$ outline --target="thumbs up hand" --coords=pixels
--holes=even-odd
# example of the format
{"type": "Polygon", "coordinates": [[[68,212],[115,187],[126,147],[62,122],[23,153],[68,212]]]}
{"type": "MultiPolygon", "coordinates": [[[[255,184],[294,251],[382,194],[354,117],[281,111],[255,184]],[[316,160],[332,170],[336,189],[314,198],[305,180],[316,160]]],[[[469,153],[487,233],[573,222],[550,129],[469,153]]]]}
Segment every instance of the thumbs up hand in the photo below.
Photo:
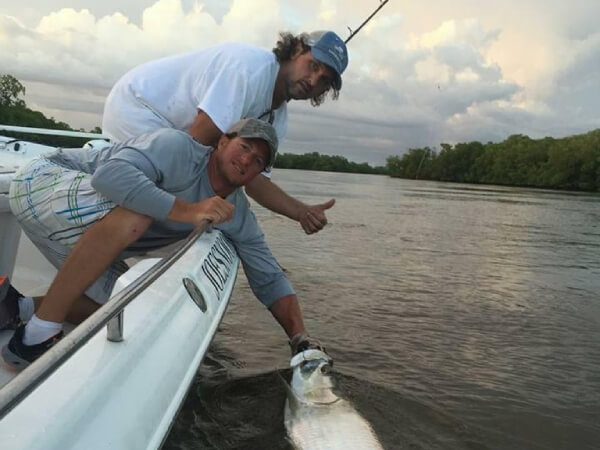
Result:
{"type": "Polygon", "coordinates": [[[306,234],[312,234],[319,231],[328,223],[326,216],[325,211],[333,207],[335,203],[335,199],[331,199],[325,203],[307,206],[299,214],[298,220],[306,234]]]}

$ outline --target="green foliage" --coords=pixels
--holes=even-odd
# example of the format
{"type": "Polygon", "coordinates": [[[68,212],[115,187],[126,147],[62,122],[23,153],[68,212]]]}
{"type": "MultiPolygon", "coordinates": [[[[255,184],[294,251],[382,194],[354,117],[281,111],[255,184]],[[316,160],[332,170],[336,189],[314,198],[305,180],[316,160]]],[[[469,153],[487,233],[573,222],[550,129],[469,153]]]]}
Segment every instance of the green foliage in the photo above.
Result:
{"type": "Polygon", "coordinates": [[[386,159],[388,172],[391,174],[405,178],[422,178],[427,179],[431,178],[434,168],[432,162],[436,155],[434,151],[427,147],[422,149],[411,149],[401,158],[394,156],[389,157],[386,159]]]}
{"type": "Polygon", "coordinates": [[[18,97],[25,94],[25,87],[15,78],[8,74],[0,75],[0,107],[4,107],[25,106],[25,102],[18,97]]]}
{"type": "Polygon", "coordinates": [[[514,135],[502,142],[482,144],[478,142],[460,143],[454,146],[443,143],[439,155],[427,147],[422,149],[411,149],[401,157],[395,156],[387,158],[387,169],[392,177],[413,178],[459,182],[525,186],[590,191],[600,191],[600,129],[585,134],[556,139],[548,137],[536,140],[523,135],[514,135]]]}
{"type": "MultiPolygon", "coordinates": [[[[74,131],[69,125],[63,122],[57,121],[53,118],[48,118],[40,112],[28,109],[24,101],[20,99],[20,95],[25,94],[25,88],[17,79],[10,75],[0,75],[0,124],[40,128],[65,130],[74,131]]],[[[57,147],[79,147],[86,143],[90,139],[59,136],[39,135],[26,133],[10,132],[1,130],[1,134],[7,136],[57,147]]],[[[96,127],[93,132],[100,131],[99,127],[96,127]]]]}
{"type": "Polygon", "coordinates": [[[356,163],[348,161],[345,157],[339,156],[322,155],[317,152],[313,152],[300,155],[286,153],[278,155],[275,162],[275,168],[282,168],[325,171],[355,173],[376,174],[387,174],[387,167],[372,167],[366,163],[356,163]]]}

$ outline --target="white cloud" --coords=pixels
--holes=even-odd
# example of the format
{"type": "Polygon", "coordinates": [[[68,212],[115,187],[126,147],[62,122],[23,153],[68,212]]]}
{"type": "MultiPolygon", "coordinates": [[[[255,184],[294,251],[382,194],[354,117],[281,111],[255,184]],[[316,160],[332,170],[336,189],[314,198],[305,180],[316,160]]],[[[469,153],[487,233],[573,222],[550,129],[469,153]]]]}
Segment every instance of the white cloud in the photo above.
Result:
{"type": "Polygon", "coordinates": [[[439,61],[432,55],[425,59],[420,61],[415,64],[415,71],[416,77],[419,82],[428,83],[438,86],[448,84],[452,78],[452,72],[450,67],[439,61]]]}
{"type": "MultiPolygon", "coordinates": [[[[349,43],[350,64],[344,77],[344,85],[339,102],[328,102],[316,109],[301,103],[291,104],[290,137],[283,151],[318,151],[382,163],[386,156],[420,145],[436,146],[440,141],[501,139],[511,134],[549,135],[582,131],[597,125],[600,114],[598,98],[600,74],[600,37],[591,18],[600,15],[598,1],[574,0],[576,13],[567,14],[572,8],[539,0],[528,2],[507,0],[500,9],[464,0],[449,2],[432,0],[426,4],[391,2],[349,43]]],[[[296,32],[330,28],[347,37],[347,25],[356,28],[378,3],[335,0],[299,3],[288,0],[205,0],[133,0],[128,2],[79,0],[30,0],[28,7],[18,8],[8,0],[0,1],[0,31],[1,72],[11,73],[27,85],[27,103],[77,127],[90,128],[99,124],[103,98],[117,78],[132,67],[144,61],[225,41],[244,41],[271,49],[280,30],[296,32]]]]}
{"type": "Polygon", "coordinates": [[[471,83],[476,82],[480,80],[480,76],[470,67],[467,67],[466,69],[460,72],[456,73],[455,78],[458,83],[471,83]]]}

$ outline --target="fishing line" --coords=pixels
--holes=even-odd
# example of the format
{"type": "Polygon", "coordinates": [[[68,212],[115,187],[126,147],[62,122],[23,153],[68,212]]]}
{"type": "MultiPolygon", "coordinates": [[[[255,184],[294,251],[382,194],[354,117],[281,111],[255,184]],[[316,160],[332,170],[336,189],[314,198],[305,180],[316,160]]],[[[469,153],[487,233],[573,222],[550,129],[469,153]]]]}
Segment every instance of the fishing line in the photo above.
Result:
{"type": "Polygon", "coordinates": [[[353,31],[349,26],[348,29],[350,32],[350,34],[348,38],[344,41],[344,43],[348,43],[361,29],[364,25],[370,21],[379,11],[389,0],[380,1],[380,4],[366,20],[361,23],[359,27],[355,30],[353,31]]]}

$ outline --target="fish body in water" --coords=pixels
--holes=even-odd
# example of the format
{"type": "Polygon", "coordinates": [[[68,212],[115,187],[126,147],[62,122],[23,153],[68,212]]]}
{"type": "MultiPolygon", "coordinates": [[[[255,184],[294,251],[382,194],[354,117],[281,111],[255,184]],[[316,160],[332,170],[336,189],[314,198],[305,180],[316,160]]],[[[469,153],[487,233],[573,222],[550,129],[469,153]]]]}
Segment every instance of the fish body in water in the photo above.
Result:
{"type": "Polygon", "coordinates": [[[289,436],[296,449],[307,450],[327,449],[332,450],[381,450],[382,447],[368,422],[355,410],[349,402],[333,393],[334,385],[330,374],[332,361],[328,355],[319,350],[308,350],[294,356],[290,364],[293,369],[292,382],[288,387],[288,397],[285,408],[285,425],[289,436]]]}

